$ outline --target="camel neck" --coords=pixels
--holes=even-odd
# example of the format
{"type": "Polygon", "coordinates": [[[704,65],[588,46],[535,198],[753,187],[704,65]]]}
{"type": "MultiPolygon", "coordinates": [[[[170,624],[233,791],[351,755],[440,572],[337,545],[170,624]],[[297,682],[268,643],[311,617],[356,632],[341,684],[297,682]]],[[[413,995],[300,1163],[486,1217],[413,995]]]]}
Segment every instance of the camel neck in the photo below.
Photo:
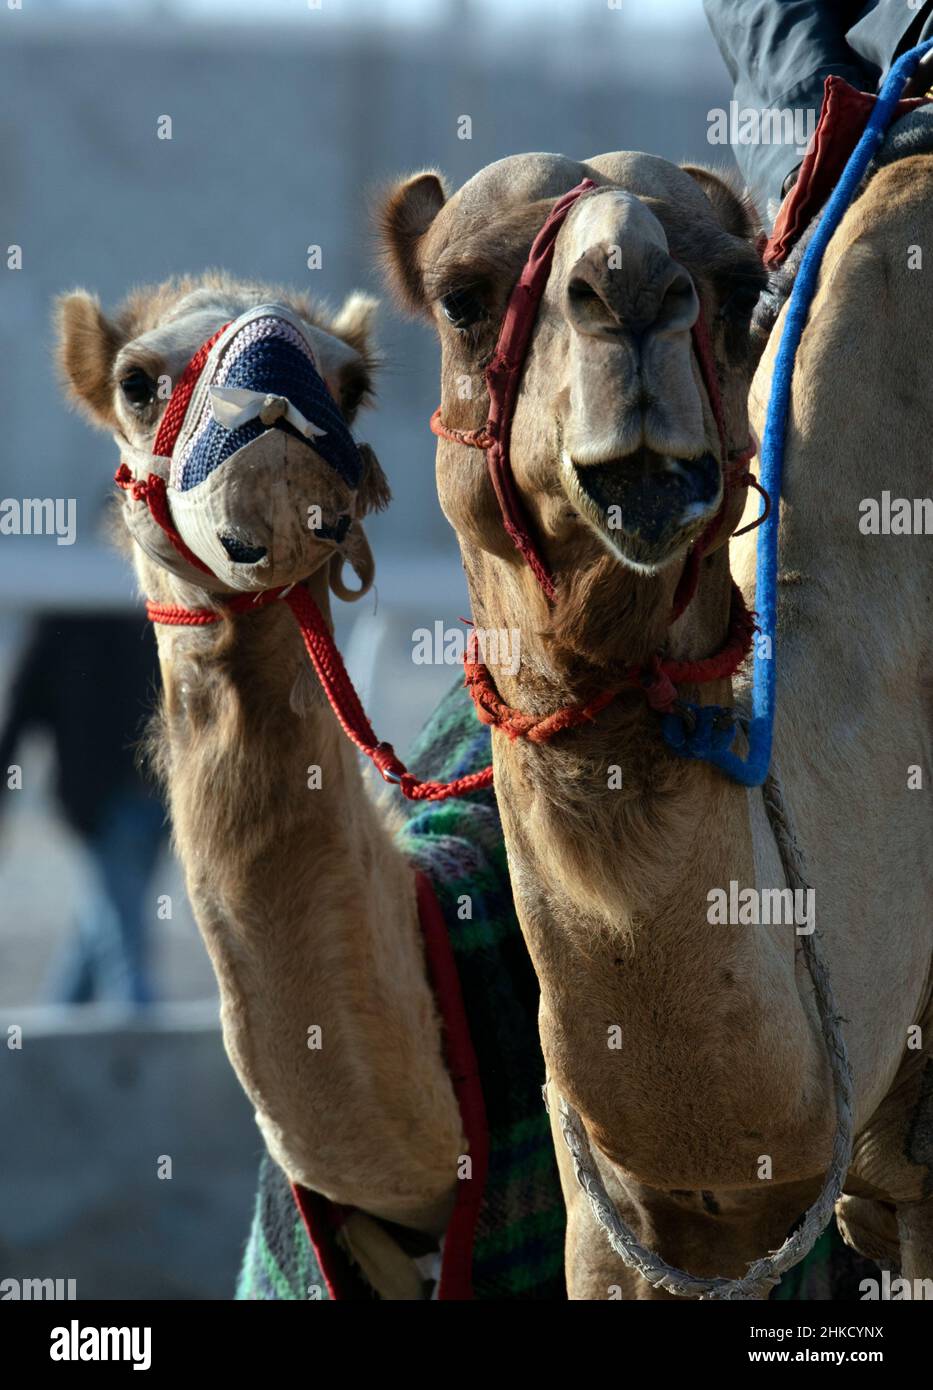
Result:
{"type": "MultiPolygon", "coordinates": [[[[678,759],[662,741],[658,717],[635,692],[610,704],[592,724],[566,731],[543,747],[494,734],[495,784],[503,822],[517,911],[542,988],[542,1043],[550,1075],[580,1111],[601,1151],[645,1176],[663,1171],[663,1155],[652,1148],[659,1135],[670,1136],[669,1116],[676,1115],[687,1131],[702,1123],[693,1062],[714,1031],[727,1058],[733,1038],[749,1049],[747,1105],[757,1115],[756,1085],[778,1054],[790,1069],[810,1058],[795,980],[793,928],[759,928],[714,918],[711,893],[757,887],[755,794],[736,787],[707,765],[678,759]],[[661,1124],[653,1102],[644,1110],[644,1128],[633,1131],[625,1097],[654,1094],[668,1117],[661,1124]]],[[[700,658],[721,641],[728,571],[724,556],[708,566],[693,604],[671,637],[683,658],[700,658]]],[[[720,681],[688,693],[706,703],[731,704],[731,682],[720,681]]],[[[566,694],[552,670],[553,692],[566,694]]],[[[518,699],[530,696],[516,677],[518,699]]],[[[544,647],[530,654],[544,662],[544,647]]]]}

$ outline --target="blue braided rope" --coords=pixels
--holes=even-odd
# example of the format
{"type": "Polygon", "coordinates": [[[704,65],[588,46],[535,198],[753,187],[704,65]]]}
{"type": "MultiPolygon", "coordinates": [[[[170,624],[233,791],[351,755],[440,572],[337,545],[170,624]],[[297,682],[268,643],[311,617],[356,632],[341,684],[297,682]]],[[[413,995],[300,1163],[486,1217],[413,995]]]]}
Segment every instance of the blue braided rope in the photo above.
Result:
{"type": "Polygon", "coordinates": [[[903,54],[891,68],[873,108],[867,126],[848,161],[802,259],[792,291],[774,367],[760,459],[760,482],[772,499],[771,514],[761,526],[758,539],[755,606],[760,633],[756,644],[753,668],[752,713],[748,730],[748,754],[745,761],[730,750],[735,730],[721,717],[728,712],[716,707],[688,706],[697,727],[689,734],[679,714],[666,715],[662,728],[666,742],[682,756],[706,760],[734,781],[747,786],[760,786],[768,775],[772,751],[776,689],[776,627],[778,540],[781,492],[794,362],[816,289],[824,252],[857,192],[869,163],[881,144],[903,90],[922,56],[933,47],[932,38],[903,54]]]}

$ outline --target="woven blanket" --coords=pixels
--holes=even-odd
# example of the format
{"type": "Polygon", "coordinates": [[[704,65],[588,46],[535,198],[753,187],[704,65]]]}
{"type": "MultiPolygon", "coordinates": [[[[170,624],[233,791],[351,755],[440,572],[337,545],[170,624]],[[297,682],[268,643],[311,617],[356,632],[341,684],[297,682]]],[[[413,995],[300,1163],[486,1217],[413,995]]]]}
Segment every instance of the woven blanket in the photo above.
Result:
{"type": "MultiPolygon", "coordinates": [[[[467,1281],[476,1299],[563,1299],[564,1209],[541,1088],[543,1073],[537,1026],[538,989],[514,911],[499,816],[492,790],[435,804],[407,803],[399,841],[414,867],[430,880],[447,928],[476,1059],[486,1118],[488,1157],[486,1178],[469,1245],[447,1239],[444,1252],[448,1286],[461,1289],[467,1281]],[[448,1268],[452,1260],[470,1268],[448,1268]]],[[[267,1155],[262,1161],[254,1217],[235,1296],[241,1299],[372,1299],[375,1295],[336,1238],[347,1213],[314,1193],[293,1190],[282,1172],[267,1155]]],[[[477,722],[468,694],[459,682],[438,707],[418,740],[410,765],[417,775],[446,780],[477,770],[491,761],[490,730],[477,722]]],[[[878,1271],[845,1248],[833,1224],[806,1259],[783,1279],[771,1296],[779,1300],[846,1301],[858,1299],[858,1280],[878,1271]]]]}

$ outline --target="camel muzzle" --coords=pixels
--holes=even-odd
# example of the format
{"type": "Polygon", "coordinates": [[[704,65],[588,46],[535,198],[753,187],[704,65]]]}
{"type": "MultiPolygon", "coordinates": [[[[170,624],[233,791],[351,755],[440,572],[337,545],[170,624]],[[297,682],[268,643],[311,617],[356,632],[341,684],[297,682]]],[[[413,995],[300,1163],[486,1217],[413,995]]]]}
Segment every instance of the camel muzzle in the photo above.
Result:
{"type": "Polygon", "coordinates": [[[643,448],[625,458],[592,465],[577,465],[565,453],[562,465],[565,485],[573,503],[587,515],[625,563],[654,570],[672,561],[699,533],[715,514],[722,500],[722,472],[718,461],[710,451],[691,459],[677,459],[643,448]]]}
{"type": "MultiPolygon", "coordinates": [[[[263,304],[247,311],[200,347],[173,390],[150,455],[141,455],[133,474],[161,479],[168,514],[181,545],[170,542],[164,527],[152,524],[146,506],[130,508],[130,525],[145,550],[187,579],[205,570],[231,590],[256,592],[302,579],[344,542],[355,515],[355,495],[365,473],[363,458],[320,371],[312,344],[301,319],[283,305],[263,304]]],[[[125,455],[140,454],[120,441],[125,455]]]]}

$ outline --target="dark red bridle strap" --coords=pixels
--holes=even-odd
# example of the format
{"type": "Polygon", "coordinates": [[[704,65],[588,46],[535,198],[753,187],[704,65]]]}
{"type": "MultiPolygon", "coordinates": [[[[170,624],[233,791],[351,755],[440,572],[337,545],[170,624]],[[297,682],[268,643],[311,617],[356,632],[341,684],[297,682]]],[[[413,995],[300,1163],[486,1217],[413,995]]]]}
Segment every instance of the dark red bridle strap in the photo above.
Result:
{"type": "Polygon", "coordinates": [[[529,344],[534,327],[542,294],[550,272],[557,235],[569,211],[579,198],[597,186],[591,179],[584,179],[580,184],[558,199],[535,238],[519,279],[511,293],[500,330],[494,355],[485,372],[489,403],[483,444],[489,476],[499,505],[505,530],[532,570],[541,588],[552,602],[556,596],[554,583],[531,532],[530,522],[514,480],[510,459],[511,425],[529,344]]]}
{"type": "Polygon", "coordinates": [[[725,468],[728,457],[728,441],[718,373],[709,329],[706,317],[701,306],[691,330],[692,342],[706,392],[715,421],[720,442],[722,462],[725,468]]]}

